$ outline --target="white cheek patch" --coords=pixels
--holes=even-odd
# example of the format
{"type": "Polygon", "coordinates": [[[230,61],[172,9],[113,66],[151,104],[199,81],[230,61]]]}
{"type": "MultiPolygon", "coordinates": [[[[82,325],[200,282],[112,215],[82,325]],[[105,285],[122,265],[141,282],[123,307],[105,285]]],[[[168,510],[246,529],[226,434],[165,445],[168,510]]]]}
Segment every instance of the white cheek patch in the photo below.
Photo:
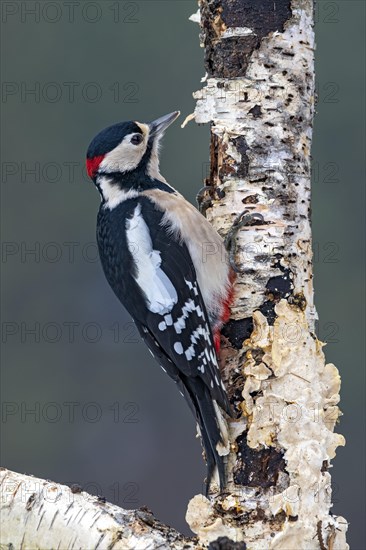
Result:
{"type": "Polygon", "coordinates": [[[131,143],[131,138],[136,133],[131,133],[124,137],[123,141],[116,147],[113,150],[106,154],[100,165],[100,169],[109,172],[120,172],[122,173],[133,170],[138,166],[146,150],[148,136],[144,134],[144,140],[141,144],[135,145],[131,143]]]}
{"type": "Polygon", "coordinates": [[[141,212],[141,205],[137,205],[134,211],[133,217],[126,221],[126,232],[128,248],[133,257],[137,273],[134,278],[146,297],[147,303],[147,307],[151,312],[166,315],[171,311],[178,300],[178,296],[175,288],[170,280],[161,268],[161,259],[160,252],[153,249],[152,242],[148,227],[143,218],[141,212]]]}

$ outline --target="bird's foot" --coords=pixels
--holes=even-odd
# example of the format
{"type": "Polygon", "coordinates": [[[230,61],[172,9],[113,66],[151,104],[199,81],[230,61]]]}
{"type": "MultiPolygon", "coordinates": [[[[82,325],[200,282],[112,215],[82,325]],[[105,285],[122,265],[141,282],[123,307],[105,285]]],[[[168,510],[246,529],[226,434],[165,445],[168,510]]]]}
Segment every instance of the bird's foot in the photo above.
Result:
{"type": "Polygon", "coordinates": [[[196,199],[198,206],[199,211],[205,216],[206,211],[212,204],[212,200],[215,196],[219,199],[221,199],[225,196],[225,192],[218,187],[211,185],[205,185],[197,192],[196,199]],[[204,197],[208,194],[208,198],[204,197]]]}
{"type": "Polygon", "coordinates": [[[241,269],[237,266],[236,262],[237,244],[236,239],[237,235],[241,228],[256,225],[261,225],[264,223],[264,219],[262,215],[258,213],[250,214],[248,210],[245,210],[237,216],[234,221],[232,225],[225,238],[224,243],[229,255],[229,263],[233,270],[237,273],[242,273],[241,269]]]}

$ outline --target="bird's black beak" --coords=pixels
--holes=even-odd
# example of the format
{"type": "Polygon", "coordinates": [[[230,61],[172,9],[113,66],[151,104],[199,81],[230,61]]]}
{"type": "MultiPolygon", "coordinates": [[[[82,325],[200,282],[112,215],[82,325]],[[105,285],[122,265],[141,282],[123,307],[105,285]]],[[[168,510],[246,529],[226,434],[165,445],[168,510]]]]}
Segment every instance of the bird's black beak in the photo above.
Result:
{"type": "Polygon", "coordinates": [[[165,131],[176,119],[180,115],[180,111],[176,111],[169,114],[163,116],[149,123],[148,125],[150,129],[150,136],[162,136],[165,131]]]}

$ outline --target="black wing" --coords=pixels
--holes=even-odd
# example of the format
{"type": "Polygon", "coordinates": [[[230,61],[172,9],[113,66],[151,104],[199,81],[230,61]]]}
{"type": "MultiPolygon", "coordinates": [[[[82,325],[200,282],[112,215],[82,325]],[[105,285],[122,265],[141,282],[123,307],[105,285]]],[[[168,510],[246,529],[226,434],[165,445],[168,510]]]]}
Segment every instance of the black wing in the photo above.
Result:
{"type": "MultiPolygon", "coordinates": [[[[195,269],[187,247],[162,223],[162,214],[149,199],[142,200],[141,216],[148,224],[153,250],[159,254],[161,259],[160,268],[176,291],[176,302],[170,311],[164,314],[152,312],[146,305],[146,299],[143,295],[143,315],[141,319],[141,303],[130,313],[147,328],[167,356],[183,375],[189,378],[199,378],[204,382],[210,394],[227,413],[232,414],[224,387],[222,383],[211,328],[209,324],[207,311],[197,282],[195,269]]],[[[135,243],[137,248],[140,243],[135,243]]]]}

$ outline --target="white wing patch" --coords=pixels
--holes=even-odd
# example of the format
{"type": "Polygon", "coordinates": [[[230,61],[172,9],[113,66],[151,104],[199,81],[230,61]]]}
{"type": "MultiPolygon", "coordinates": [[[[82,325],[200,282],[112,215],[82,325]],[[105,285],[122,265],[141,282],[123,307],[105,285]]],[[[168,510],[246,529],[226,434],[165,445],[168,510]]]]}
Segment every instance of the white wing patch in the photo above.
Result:
{"type": "Polygon", "coordinates": [[[145,295],[147,302],[147,307],[151,312],[163,315],[168,314],[172,309],[179,299],[175,288],[170,280],[161,268],[161,259],[160,252],[153,249],[152,241],[148,227],[141,214],[141,205],[137,205],[131,218],[126,221],[126,232],[128,249],[132,255],[137,268],[137,273],[135,280],[145,295]]]}
{"type": "Polygon", "coordinates": [[[185,304],[182,309],[182,314],[174,323],[174,327],[177,334],[180,334],[186,327],[186,322],[191,312],[196,311],[198,317],[203,317],[203,313],[201,308],[199,304],[196,305],[192,299],[189,299],[185,304]]]}

